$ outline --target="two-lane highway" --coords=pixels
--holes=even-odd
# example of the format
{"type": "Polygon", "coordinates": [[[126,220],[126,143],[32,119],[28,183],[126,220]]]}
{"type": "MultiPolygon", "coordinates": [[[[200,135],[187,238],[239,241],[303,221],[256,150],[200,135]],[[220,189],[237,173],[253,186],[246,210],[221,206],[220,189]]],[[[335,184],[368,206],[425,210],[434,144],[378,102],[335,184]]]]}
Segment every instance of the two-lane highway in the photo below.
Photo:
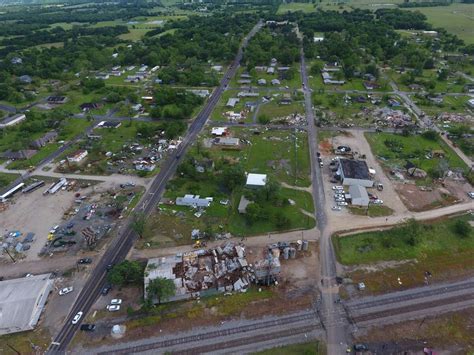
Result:
{"type": "MultiPolygon", "coordinates": [[[[243,40],[236,56],[218,86],[214,91],[202,110],[191,124],[186,135],[176,151],[172,153],[162,166],[160,172],[154,179],[150,187],[136,207],[136,211],[141,211],[147,215],[151,213],[159,201],[165,189],[167,183],[174,173],[185,152],[194,141],[204,126],[207,120],[240,64],[243,54],[243,49],[247,44],[249,39],[256,34],[262,25],[261,20],[243,40]]],[[[64,353],[78,328],[79,324],[73,326],[72,319],[77,312],[82,311],[85,317],[99,295],[106,278],[106,266],[123,260],[133,245],[136,235],[131,227],[131,219],[124,224],[121,232],[112,243],[99,261],[77,299],[65,321],[64,325],[48,349],[48,353],[64,353]]]]}

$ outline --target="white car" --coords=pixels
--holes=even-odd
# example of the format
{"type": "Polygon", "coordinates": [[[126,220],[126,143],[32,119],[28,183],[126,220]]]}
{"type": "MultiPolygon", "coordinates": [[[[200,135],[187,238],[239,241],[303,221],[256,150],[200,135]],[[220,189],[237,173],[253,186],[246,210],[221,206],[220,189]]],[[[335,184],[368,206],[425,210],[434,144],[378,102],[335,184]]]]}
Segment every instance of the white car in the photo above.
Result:
{"type": "Polygon", "coordinates": [[[335,192],[334,197],[338,197],[343,198],[345,197],[345,195],[341,193],[336,193],[335,192]]]}
{"type": "Polygon", "coordinates": [[[112,299],[110,303],[112,305],[120,305],[122,303],[122,299],[112,299]]]}
{"type": "Polygon", "coordinates": [[[473,199],[474,199],[474,191],[469,192],[467,193],[470,198],[473,199]]]}
{"type": "Polygon", "coordinates": [[[73,287],[71,285],[70,287],[66,287],[61,289],[59,292],[59,294],[60,296],[65,295],[73,291],[73,287]]]}
{"type": "Polygon", "coordinates": [[[384,203],[383,200],[377,199],[371,202],[374,204],[379,205],[380,205],[384,203]]]}
{"type": "Polygon", "coordinates": [[[331,188],[334,190],[344,190],[343,186],[340,186],[336,185],[331,188]]]}
{"type": "Polygon", "coordinates": [[[344,201],[338,201],[337,204],[339,206],[348,206],[348,203],[344,201]]]}
{"type": "Polygon", "coordinates": [[[334,211],[341,211],[342,210],[341,206],[332,206],[331,210],[332,209],[334,211]]]}
{"type": "Polygon", "coordinates": [[[83,312],[81,311],[77,313],[74,317],[72,321],[72,325],[73,323],[74,325],[78,323],[81,318],[83,314],[83,312]]]}
{"type": "Polygon", "coordinates": [[[120,309],[120,305],[107,305],[107,307],[106,307],[108,311],[112,312],[115,311],[119,311],[120,309]]]}

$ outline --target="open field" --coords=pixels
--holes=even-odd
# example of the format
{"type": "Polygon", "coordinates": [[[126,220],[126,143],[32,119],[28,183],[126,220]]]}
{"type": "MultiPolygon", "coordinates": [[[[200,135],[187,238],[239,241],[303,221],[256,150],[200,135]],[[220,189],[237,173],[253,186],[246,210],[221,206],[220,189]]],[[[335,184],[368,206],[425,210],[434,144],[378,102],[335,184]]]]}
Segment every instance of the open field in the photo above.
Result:
{"type": "Polygon", "coordinates": [[[253,353],[253,355],[316,355],[323,354],[324,350],[323,346],[320,342],[315,341],[311,342],[304,343],[296,344],[273,348],[253,353]]]}
{"type": "Polygon", "coordinates": [[[366,137],[375,155],[382,160],[382,164],[388,167],[399,167],[402,169],[408,159],[421,169],[428,172],[431,169],[437,168],[441,159],[433,157],[427,159],[427,154],[434,151],[440,151],[444,152],[444,158],[448,163],[450,168],[456,168],[467,169],[466,165],[439,137],[436,141],[430,140],[419,135],[415,135],[405,136],[397,134],[385,133],[366,133],[366,137]],[[388,147],[390,144],[393,148],[388,147]]]}
{"type": "Polygon", "coordinates": [[[0,353],[3,355],[27,354],[36,353],[32,350],[33,345],[37,353],[41,353],[45,351],[48,347],[51,340],[50,334],[44,328],[40,328],[33,331],[22,332],[13,334],[5,335],[0,336],[0,353]]]}
{"type": "Polygon", "coordinates": [[[6,187],[11,183],[17,178],[20,176],[17,174],[0,173],[0,190],[6,187]]]}
{"type": "Polygon", "coordinates": [[[456,35],[467,43],[474,43],[474,25],[473,4],[464,4],[454,3],[448,6],[427,7],[419,8],[410,8],[409,11],[418,11],[427,16],[427,21],[435,27],[440,27],[444,28],[449,32],[456,35]]]}
{"type": "Polygon", "coordinates": [[[369,292],[378,293],[423,285],[424,281],[425,271],[429,271],[432,275],[430,282],[437,281],[451,280],[472,275],[474,271],[474,261],[472,257],[474,250],[474,231],[471,227],[465,235],[460,234],[458,224],[473,223],[474,218],[471,214],[452,218],[445,218],[425,223],[410,223],[384,231],[368,232],[346,236],[333,236],[333,242],[338,260],[347,267],[348,275],[354,282],[364,281],[368,288],[369,292]],[[396,280],[400,277],[402,285],[396,280]]]}

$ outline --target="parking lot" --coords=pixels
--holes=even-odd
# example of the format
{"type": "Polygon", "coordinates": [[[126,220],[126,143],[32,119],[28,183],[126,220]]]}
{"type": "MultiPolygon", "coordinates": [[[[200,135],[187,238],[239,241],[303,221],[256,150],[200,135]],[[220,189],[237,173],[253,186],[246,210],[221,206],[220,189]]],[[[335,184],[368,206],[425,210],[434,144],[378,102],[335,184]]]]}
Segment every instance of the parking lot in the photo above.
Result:
{"type": "MultiPolygon", "coordinates": [[[[335,211],[331,208],[337,205],[334,194],[333,186],[342,184],[332,179],[335,173],[331,169],[330,162],[337,156],[344,157],[341,155],[336,155],[333,150],[340,146],[349,146],[356,159],[364,160],[369,168],[375,170],[375,174],[372,179],[377,183],[382,184],[384,190],[380,191],[375,188],[368,188],[367,192],[372,195],[383,201],[383,205],[393,210],[393,214],[404,214],[407,210],[394,188],[392,184],[373,155],[369,145],[364,136],[363,131],[355,130],[349,130],[342,134],[327,139],[320,144],[321,158],[323,162],[323,177],[325,181],[324,185],[327,201],[332,201],[327,204],[327,212],[329,216],[339,217],[353,215],[347,207],[341,206],[341,211],[335,211]]],[[[345,191],[347,194],[348,189],[345,185],[345,191]]]]}

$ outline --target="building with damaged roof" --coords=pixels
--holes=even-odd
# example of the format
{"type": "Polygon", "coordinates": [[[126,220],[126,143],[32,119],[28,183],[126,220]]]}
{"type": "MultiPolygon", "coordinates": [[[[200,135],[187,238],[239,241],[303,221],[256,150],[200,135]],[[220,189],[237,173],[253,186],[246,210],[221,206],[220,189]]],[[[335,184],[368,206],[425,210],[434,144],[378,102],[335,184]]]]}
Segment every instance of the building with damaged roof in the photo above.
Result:
{"type": "Polygon", "coordinates": [[[172,256],[150,259],[145,270],[144,287],[145,298],[148,298],[147,289],[151,280],[158,278],[164,278],[173,280],[175,287],[175,295],[167,301],[175,301],[189,299],[211,294],[235,291],[244,292],[255,278],[246,258],[244,246],[233,242],[227,242],[221,246],[211,249],[207,249],[193,250],[185,253],[172,256]]]}

